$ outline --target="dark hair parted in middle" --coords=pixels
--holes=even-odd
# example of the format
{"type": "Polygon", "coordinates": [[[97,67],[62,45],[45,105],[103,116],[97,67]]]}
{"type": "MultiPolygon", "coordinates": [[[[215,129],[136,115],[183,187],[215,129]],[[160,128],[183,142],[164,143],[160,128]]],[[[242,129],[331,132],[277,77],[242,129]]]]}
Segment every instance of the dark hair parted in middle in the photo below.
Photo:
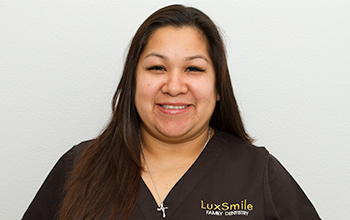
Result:
{"type": "Polygon", "coordinates": [[[140,161],[141,149],[140,120],[135,105],[136,70],[139,58],[152,34],[161,27],[171,26],[180,28],[186,26],[195,28],[205,37],[208,45],[208,51],[214,66],[216,78],[216,86],[220,99],[217,103],[209,125],[218,130],[233,134],[244,141],[251,142],[250,138],[245,131],[233,92],[227,64],[225,47],[220,34],[216,26],[209,17],[197,9],[180,5],[171,5],[158,10],[146,19],[137,31],[131,43],[124,67],[123,73],[112,102],[112,116],[111,120],[103,132],[84,150],[67,182],[66,189],[66,195],[60,211],[60,219],[97,219],[108,210],[110,218],[129,218],[136,203],[140,185],[141,159],[140,161]]]}

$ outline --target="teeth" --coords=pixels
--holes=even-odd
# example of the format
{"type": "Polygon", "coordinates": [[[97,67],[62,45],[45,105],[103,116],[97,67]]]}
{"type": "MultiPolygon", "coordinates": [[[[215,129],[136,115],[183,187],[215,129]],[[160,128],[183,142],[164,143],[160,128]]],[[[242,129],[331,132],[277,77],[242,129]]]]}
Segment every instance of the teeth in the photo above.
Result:
{"type": "Polygon", "coordinates": [[[187,105],[179,106],[167,105],[163,105],[161,106],[165,109],[183,109],[187,107],[187,105]]]}

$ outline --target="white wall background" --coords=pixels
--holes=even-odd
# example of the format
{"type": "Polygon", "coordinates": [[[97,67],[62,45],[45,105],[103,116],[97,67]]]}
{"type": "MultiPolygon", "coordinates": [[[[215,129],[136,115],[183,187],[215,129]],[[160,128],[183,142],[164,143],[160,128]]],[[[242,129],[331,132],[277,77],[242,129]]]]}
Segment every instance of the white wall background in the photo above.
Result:
{"type": "MultiPolygon", "coordinates": [[[[323,219],[350,219],[349,207],[350,191],[349,187],[350,129],[350,0],[247,1],[243,0],[187,0],[180,3],[197,7],[209,15],[222,28],[227,46],[229,63],[235,91],[248,130],[257,140],[256,145],[265,145],[286,167],[305,191],[323,219]]],[[[46,176],[60,156],[73,145],[96,136],[107,122],[110,112],[110,102],[119,79],[127,47],[134,33],[143,20],[154,11],[173,2],[161,0],[133,1],[49,1],[5,0],[0,2],[0,171],[0,219],[20,219],[46,176]]]]}

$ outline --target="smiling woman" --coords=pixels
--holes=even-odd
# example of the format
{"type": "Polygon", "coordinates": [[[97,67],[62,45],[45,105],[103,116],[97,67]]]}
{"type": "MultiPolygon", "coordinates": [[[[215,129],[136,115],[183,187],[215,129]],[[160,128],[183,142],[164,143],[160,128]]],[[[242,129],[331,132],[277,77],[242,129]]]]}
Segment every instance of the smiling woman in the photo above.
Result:
{"type": "Polygon", "coordinates": [[[223,42],[217,28],[210,18],[197,9],[180,5],[173,5],[158,10],[143,22],[133,38],[124,67],[123,75],[113,99],[113,113],[111,121],[101,135],[95,139],[75,146],[60,159],[47,178],[23,217],[24,220],[57,219],[63,220],[76,219],[211,219],[221,217],[234,219],[240,216],[249,219],[319,219],[313,206],[294,180],[282,166],[266,149],[254,146],[244,128],[233,92],[223,42]]]}
{"type": "Polygon", "coordinates": [[[143,52],[140,57],[136,72],[136,81],[135,104],[141,120],[141,131],[145,157],[149,159],[154,181],[158,184],[157,188],[147,172],[142,172],[142,176],[157,202],[160,205],[172,187],[184,174],[194,162],[200,153],[206,141],[210,120],[218,98],[215,82],[215,71],[210,57],[208,53],[206,40],[198,30],[192,27],[174,27],[170,26],[157,29],[151,36],[143,52]],[[181,166],[174,169],[168,164],[178,164],[181,160],[181,166]]]}

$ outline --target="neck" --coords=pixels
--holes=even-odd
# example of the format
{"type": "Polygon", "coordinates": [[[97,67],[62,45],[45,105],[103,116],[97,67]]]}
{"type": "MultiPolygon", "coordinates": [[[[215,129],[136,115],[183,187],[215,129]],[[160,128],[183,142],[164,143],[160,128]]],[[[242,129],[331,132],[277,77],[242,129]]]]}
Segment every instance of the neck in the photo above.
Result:
{"type": "Polygon", "coordinates": [[[208,141],[208,137],[209,129],[211,130],[209,139],[213,134],[213,130],[208,127],[202,131],[195,137],[191,139],[182,141],[174,141],[168,142],[161,140],[155,138],[145,131],[143,130],[141,131],[142,137],[143,148],[148,160],[151,161],[155,161],[155,163],[160,163],[164,162],[167,164],[181,164],[181,161],[185,163],[188,159],[192,161],[193,159],[198,157],[207,141],[208,141]]]}
{"type": "Polygon", "coordinates": [[[200,135],[195,139],[183,143],[159,145],[159,142],[153,141],[154,145],[150,145],[151,141],[147,142],[145,136],[142,137],[144,144],[141,145],[142,149],[142,153],[141,157],[143,169],[141,173],[142,178],[151,192],[159,207],[157,210],[163,211],[163,218],[165,215],[165,207],[163,208],[162,204],[167,195],[175,184],[180,179],[196,160],[205,147],[210,138],[210,127],[207,131],[200,135]]]}

